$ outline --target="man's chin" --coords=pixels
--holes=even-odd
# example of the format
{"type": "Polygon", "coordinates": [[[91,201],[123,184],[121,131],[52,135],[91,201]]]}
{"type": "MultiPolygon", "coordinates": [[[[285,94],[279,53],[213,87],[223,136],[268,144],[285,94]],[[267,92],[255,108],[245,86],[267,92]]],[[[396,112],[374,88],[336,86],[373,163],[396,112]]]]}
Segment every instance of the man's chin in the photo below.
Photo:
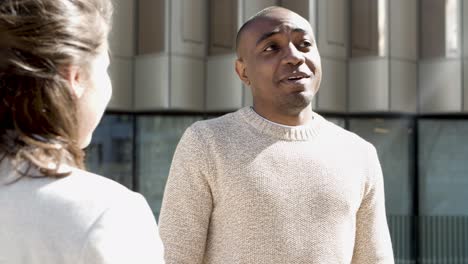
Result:
{"type": "Polygon", "coordinates": [[[284,102],[283,103],[284,107],[283,107],[287,112],[294,113],[298,113],[310,106],[314,96],[313,94],[309,92],[303,91],[303,92],[292,94],[285,98],[284,102]]]}

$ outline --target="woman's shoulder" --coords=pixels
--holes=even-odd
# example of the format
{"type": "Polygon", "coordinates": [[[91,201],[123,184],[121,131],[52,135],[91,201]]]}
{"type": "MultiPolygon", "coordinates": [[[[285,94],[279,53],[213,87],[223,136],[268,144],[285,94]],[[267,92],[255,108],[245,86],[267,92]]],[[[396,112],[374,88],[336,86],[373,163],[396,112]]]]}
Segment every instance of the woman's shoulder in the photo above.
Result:
{"type": "Polygon", "coordinates": [[[53,179],[47,184],[43,186],[41,191],[47,196],[54,197],[64,203],[68,203],[70,206],[83,207],[84,209],[95,208],[99,211],[122,203],[126,204],[140,200],[141,195],[130,190],[126,187],[117,182],[97,174],[92,173],[87,171],[75,168],[70,168],[71,173],[67,176],[59,179],[53,179]]]}
{"type": "Polygon", "coordinates": [[[145,199],[141,195],[114,181],[105,177],[73,167],[65,168],[70,172],[68,176],[58,178],[42,176],[23,176],[14,182],[0,186],[3,194],[0,197],[1,203],[11,207],[23,208],[25,212],[19,209],[15,210],[16,213],[25,214],[31,214],[35,215],[39,218],[49,218],[48,214],[54,214],[53,218],[58,222],[63,222],[86,226],[92,222],[107,210],[142,204],[147,204],[145,199]],[[6,196],[11,197],[8,200],[6,196]]]}
{"type": "MultiPolygon", "coordinates": [[[[62,178],[40,177],[28,177],[24,176],[12,183],[0,185],[0,206],[5,213],[0,217],[0,223],[10,227],[0,232],[0,245],[2,241],[1,236],[10,237],[12,245],[21,244],[21,237],[27,234],[30,243],[41,243],[45,247],[59,247],[57,251],[76,259],[82,254],[87,254],[91,257],[104,251],[97,246],[105,242],[105,245],[112,245],[112,252],[115,247],[112,241],[122,233],[133,233],[137,230],[141,230],[141,234],[152,233],[151,241],[156,240],[153,244],[157,244],[157,228],[152,212],[143,196],[130,190],[122,185],[99,175],[75,168],[71,168],[69,175],[62,178]],[[79,251],[85,246],[89,249],[85,252],[79,251]],[[133,227],[138,225],[138,229],[133,227]]],[[[139,237],[130,242],[138,244],[139,237]]],[[[117,255],[106,251],[109,256],[117,255]]]]}
{"type": "Polygon", "coordinates": [[[84,189],[92,193],[102,194],[104,192],[110,195],[124,196],[133,194],[134,192],[128,189],[128,188],[117,182],[101,175],[73,167],[69,167],[70,174],[62,178],[57,179],[51,184],[56,186],[61,189],[67,189],[67,191],[73,193],[76,191],[84,189]]]}
{"type": "MultiPolygon", "coordinates": [[[[63,170],[69,172],[68,176],[58,178],[42,176],[35,169],[28,170],[30,176],[23,176],[17,177],[18,173],[10,166],[8,172],[2,171],[2,178],[15,181],[5,181],[6,183],[0,185],[2,193],[16,200],[15,204],[22,203],[26,207],[33,204],[39,203],[49,208],[49,210],[66,208],[62,213],[64,217],[70,212],[86,215],[98,214],[110,207],[121,204],[127,204],[137,202],[141,202],[142,196],[117,182],[102,176],[80,169],[73,167],[64,166],[63,170]]],[[[3,164],[1,168],[6,168],[3,164]]]]}

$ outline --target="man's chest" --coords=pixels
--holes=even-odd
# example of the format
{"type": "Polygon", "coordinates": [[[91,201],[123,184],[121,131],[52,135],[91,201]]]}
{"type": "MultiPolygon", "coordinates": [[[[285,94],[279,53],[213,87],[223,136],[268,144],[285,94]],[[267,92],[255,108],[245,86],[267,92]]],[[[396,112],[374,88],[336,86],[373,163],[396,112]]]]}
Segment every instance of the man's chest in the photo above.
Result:
{"type": "Polygon", "coordinates": [[[337,214],[355,214],[360,205],[363,183],[366,171],[362,157],[327,151],[317,151],[302,147],[285,148],[281,145],[277,146],[273,145],[259,150],[244,151],[238,160],[232,159],[218,160],[215,178],[216,191],[213,193],[214,203],[226,209],[240,207],[257,212],[262,210],[266,212],[277,209],[284,210],[296,209],[307,214],[315,214],[319,212],[325,217],[337,214]]]}

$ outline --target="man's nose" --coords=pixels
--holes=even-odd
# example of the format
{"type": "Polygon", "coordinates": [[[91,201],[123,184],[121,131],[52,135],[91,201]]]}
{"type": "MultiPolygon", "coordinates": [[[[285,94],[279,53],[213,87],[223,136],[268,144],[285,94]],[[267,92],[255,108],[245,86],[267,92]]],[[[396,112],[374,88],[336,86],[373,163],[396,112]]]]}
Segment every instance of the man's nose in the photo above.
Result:
{"type": "Polygon", "coordinates": [[[292,43],[289,43],[288,47],[284,56],[283,60],[285,64],[298,65],[299,65],[305,62],[305,60],[304,56],[301,51],[298,50],[296,46],[292,43]]]}

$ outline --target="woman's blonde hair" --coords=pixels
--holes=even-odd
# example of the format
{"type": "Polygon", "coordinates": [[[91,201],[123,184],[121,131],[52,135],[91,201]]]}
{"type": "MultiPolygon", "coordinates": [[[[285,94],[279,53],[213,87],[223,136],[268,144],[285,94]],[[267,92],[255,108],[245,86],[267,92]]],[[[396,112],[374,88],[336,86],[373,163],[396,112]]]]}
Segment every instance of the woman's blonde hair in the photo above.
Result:
{"type": "Polygon", "coordinates": [[[18,161],[26,161],[36,166],[47,176],[64,176],[57,170],[63,162],[84,169],[84,153],[78,145],[78,132],[77,105],[66,77],[68,67],[72,66],[87,69],[92,58],[97,55],[107,40],[111,22],[112,6],[110,0],[0,0],[0,153],[13,157],[18,161]]]}

